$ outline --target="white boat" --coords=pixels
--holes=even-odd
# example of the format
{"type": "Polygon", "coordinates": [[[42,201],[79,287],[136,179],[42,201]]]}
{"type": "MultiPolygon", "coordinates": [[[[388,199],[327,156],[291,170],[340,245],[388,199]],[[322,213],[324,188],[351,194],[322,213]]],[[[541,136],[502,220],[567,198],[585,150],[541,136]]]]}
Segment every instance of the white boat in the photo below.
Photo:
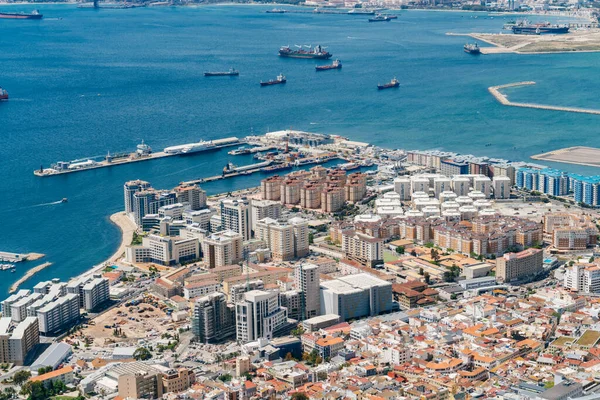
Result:
{"type": "Polygon", "coordinates": [[[211,141],[199,141],[201,142],[172,146],[168,147],[164,149],[164,153],[172,155],[182,155],[205,151],[215,148],[215,144],[211,141]]]}

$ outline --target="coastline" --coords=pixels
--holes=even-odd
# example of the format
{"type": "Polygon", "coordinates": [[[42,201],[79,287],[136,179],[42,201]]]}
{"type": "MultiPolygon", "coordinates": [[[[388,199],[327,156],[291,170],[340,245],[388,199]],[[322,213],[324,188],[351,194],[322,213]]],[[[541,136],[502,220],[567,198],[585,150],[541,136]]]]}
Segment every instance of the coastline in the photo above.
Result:
{"type": "Polygon", "coordinates": [[[125,252],[126,246],[132,242],[133,238],[133,234],[136,230],[137,227],[135,225],[129,218],[123,210],[119,212],[115,213],[110,216],[110,221],[118,227],[121,233],[121,242],[118,248],[113,255],[101,264],[103,266],[107,263],[113,263],[118,261],[125,252]]]}

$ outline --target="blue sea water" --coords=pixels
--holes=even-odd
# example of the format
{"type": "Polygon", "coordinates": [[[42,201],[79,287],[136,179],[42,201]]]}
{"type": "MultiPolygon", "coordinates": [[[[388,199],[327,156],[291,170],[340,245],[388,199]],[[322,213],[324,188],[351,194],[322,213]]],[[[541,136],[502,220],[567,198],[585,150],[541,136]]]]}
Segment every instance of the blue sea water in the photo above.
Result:
{"type": "MultiPolygon", "coordinates": [[[[538,85],[507,91],[511,99],[557,105],[599,108],[600,77],[596,74],[600,54],[513,55],[469,56],[462,51],[465,37],[447,36],[446,32],[499,32],[507,17],[488,18],[486,14],[410,11],[389,23],[369,24],[365,17],[340,15],[264,14],[265,6],[226,6],[108,10],[78,9],[71,5],[38,5],[32,6],[3,6],[2,10],[27,11],[37,7],[46,17],[40,21],[0,20],[0,84],[10,92],[11,100],[0,104],[0,221],[0,251],[43,252],[54,265],[25,283],[24,288],[51,277],[70,278],[111,256],[121,242],[118,230],[107,218],[123,208],[122,182],[138,178],[148,180],[157,188],[169,188],[181,181],[217,174],[229,159],[238,164],[252,163],[249,157],[228,157],[225,150],[188,157],[164,159],[43,179],[32,176],[32,170],[55,162],[133,149],[143,139],[155,149],[202,139],[213,139],[290,128],[341,135],[387,147],[447,150],[521,160],[540,152],[571,145],[599,146],[597,135],[599,116],[503,107],[486,91],[489,86],[534,79],[538,85]],[[279,46],[321,44],[344,62],[343,70],[314,73],[315,61],[277,58],[279,46]],[[232,67],[241,70],[239,78],[203,78],[205,70],[223,70],[232,67]],[[288,84],[263,88],[257,82],[274,78],[281,71],[288,77],[288,84]],[[376,86],[396,76],[402,82],[399,90],[376,91],[376,86]],[[68,196],[68,204],[48,204],[68,196]]],[[[258,184],[257,174],[208,184],[203,187],[211,194],[258,184]]],[[[0,271],[0,293],[32,265],[22,264],[15,274],[0,271]]],[[[561,168],[584,173],[597,173],[594,168],[553,164],[561,168]]]]}

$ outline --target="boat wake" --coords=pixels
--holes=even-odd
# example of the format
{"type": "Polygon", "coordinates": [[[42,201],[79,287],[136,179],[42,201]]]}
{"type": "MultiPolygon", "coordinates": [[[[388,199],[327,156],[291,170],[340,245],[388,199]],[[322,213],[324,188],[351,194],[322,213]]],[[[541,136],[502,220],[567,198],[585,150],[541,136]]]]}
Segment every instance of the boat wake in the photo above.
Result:
{"type": "Polygon", "coordinates": [[[54,205],[60,204],[65,202],[62,200],[60,200],[58,201],[46,203],[42,203],[37,205],[30,206],[33,207],[40,207],[54,205]]]}

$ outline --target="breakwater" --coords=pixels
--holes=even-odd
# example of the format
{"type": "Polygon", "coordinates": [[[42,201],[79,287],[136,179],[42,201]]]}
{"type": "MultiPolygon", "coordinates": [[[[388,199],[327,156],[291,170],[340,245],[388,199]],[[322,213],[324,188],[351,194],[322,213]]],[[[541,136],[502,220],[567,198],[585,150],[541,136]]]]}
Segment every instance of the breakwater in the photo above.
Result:
{"type": "Polygon", "coordinates": [[[534,85],[535,81],[522,81],[524,82],[519,82],[496,86],[489,87],[488,89],[491,94],[503,105],[517,107],[539,109],[545,110],[560,111],[578,113],[582,113],[600,115],[600,110],[581,108],[546,105],[531,103],[527,103],[511,102],[506,95],[500,92],[502,89],[521,86],[534,85]]]}
{"type": "Polygon", "coordinates": [[[37,273],[48,267],[53,264],[50,262],[46,262],[30,269],[30,270],[26,272],[26,274],[11,285],[9,289],[9,293],[13,293],[16,292],[20,285],[22,284],[37,273]]]}

